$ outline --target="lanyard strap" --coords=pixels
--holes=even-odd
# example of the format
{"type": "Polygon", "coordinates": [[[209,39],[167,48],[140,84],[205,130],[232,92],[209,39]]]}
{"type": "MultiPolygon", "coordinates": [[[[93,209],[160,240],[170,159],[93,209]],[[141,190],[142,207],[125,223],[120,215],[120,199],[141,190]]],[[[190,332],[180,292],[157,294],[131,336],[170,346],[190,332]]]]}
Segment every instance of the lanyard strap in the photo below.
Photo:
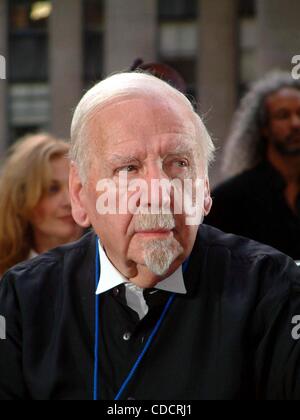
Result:
{"type": "MultiPolygon", "coordinates": [[[[176,294],[174,292],[168,300],[159,319],[156,324],[145,345],[143,349],[129,373],[127,377],[124,381],[114,400],[116,401],[120,400],[121,397],[129,383],[134,376],[140,364],[152,343],[167,313],[175,298],[176,294]]],[[[98,401],[99,391],[98,385],[99,369],[99,355],[100,333],[99,311],[100,305],[100,295],[96,295],[95,308],[95,335],[94,358],[94,384],[93,393],[94,401],[98,401]]],[[[95,286],[97,291],[97,289],[100,277],[100,269],[99,246],[99,242],[97,237],[96,240],[96,259],[95,264],[96,268],[95,273],[95,286]]],[[[189,260],[187,260],[183,265],[183,269],[185,273],[188,266],[189,260]]]]}
{"type": "MultiPolygon", "coordinates": [[[[100,341],[99,336],[100,332],[99,323],[99,311],[100,295],[96,295],[95,304],[95,328],[94,359],[94,380],[93,397],[94,401],[98,401],[98,385],[99,363],[99,345],[100,341]]],[[[99,246],[98,237],[96,237],[96,248],[95,271],[95,290],[97,290],[97,287],[100,280],[100,265],[99,246]]]]}

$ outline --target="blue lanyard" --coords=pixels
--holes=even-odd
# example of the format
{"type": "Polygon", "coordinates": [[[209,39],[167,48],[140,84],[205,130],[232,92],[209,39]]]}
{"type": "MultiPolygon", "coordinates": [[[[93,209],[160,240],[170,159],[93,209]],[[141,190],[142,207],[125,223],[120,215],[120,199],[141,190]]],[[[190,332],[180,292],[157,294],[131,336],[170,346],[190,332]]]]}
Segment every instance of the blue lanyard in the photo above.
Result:
{"type": "MultiPolygon", "coordinates": [[[[174,292],[168,300],[160,317],[156,324],[143,349],[122,385],[116,396],[114,400],[119,401],[123,393],[131,380],[135,374],[142,360],[147,352],[153,341],[167,313],[175,298],[176,294],[174,292]]],[[[98,401],[99,391],[98,387],[99,365],[99,350],[100,334],[99,315],[100,299],[100,295],[96,295],[95,308],[95,335],[94,358],[94,388],[93,393],[94,401],[98,401]]],[[[95,273],[95,285],[97,290],[98,285],[100,277],[100,269],[99,246],[98,238],[96,238],[96,259],[95,264],[96,268],[95,273]]],[[[185,272],[188,266],[189,258],[183,265],[183,271],[185,272]]]]}

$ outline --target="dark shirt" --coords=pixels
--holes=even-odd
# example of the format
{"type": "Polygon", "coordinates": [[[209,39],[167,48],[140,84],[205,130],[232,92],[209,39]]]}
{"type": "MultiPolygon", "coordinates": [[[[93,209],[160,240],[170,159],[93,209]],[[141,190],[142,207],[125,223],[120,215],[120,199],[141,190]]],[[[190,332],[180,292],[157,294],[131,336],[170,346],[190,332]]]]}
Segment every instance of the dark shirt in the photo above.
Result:
{"type": "MultiPolygon", "coordinates": [[[[204,224],[199,231],[188,268],[184,275],[187,293],[176,297],[154,341],[122,397],[140,400],[181,400],[300,399],[300,341],[292,337],[293,317],[300,314],[300,272],[293,260],[273,249],[241,237],[225,234],[204,224]]],[[[0,314],[7,319],[7,340],[0,340],[0,399],[71,400],[91,400],[93,396],[94,332],[95,324],[95,235],[91,232],[77,243],[62,247],[17,266],[8,272],[0,283],[0,314]]],[[[141,321],[125,304],[123,287],[100,295],[100,321],[99,375],[100,399],[113,399],[143,347],[169,296],[169,292],[158,292],[146,297],[150,308],[148,315],[141,321]]]]}
{"type": "Polygon", "coordinates": [[[292,257],[294,260],[300,260],[300,211],[298,216],[289,207],[284,196],[286,184],[280,173],[275,170],[268,162],[264,162],[257,167],[227,181],[215,189],[212,194],[213,202],[213,206],[210,215],[205,219],[205,223],[216,227],[225,232],[232,233],[250,238],[269,245],[292,257]]]}

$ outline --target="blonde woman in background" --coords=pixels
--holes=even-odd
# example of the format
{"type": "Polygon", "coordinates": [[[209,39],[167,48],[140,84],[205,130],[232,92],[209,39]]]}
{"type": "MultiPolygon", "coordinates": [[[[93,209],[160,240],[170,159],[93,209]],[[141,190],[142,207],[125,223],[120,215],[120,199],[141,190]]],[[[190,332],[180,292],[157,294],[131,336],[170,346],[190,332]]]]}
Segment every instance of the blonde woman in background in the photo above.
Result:
{"type": "Polygon", "coordinates": [[[0,276],[11,267],[22,261],[61,245],[79,239],[84,231],[77,225],[72,217],[68,186],[69,164],[67,157],[69,150],[69,144],[45,134],[25,136],[10,149],[8,157],[2,168],[0,176],[0,276]]]}

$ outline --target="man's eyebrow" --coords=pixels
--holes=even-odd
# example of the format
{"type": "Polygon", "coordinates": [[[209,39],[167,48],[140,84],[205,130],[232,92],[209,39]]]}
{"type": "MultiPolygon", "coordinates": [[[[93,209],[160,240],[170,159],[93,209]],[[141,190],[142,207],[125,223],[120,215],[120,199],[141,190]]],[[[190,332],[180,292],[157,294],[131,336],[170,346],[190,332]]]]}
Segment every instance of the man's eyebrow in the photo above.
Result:
{"type": "MultiPolygon", "coordinates": [[[[112,164],[128,164],[134,162],[138,163],[141,160],[135,155],[130,155],[126,156],[114,153],[114,154],[107,156],[107,161],[112,164]]],[[[166,155],[170,156],[173,155],[180,154],[185,155],[183,154],[188,154],[192,155],[194,152],[194,147],[181,144],[175,144],[172,148],[166,155]]]]}
{"type": "Polygon", "coordinates": [[[168,153],[168,155],[183,154],[193,154],[195,147],[179,144],[176,145],[175,144],[170,153],[168,153]]]}
{"type": "Polygon", "coordinates": [[[139,162],[139,160],[136,156],[132,155],[127,156],[115,154],[112,155],[108,157],[108,161],[113,164],[125,164],[135,162],[139,162]]]}

